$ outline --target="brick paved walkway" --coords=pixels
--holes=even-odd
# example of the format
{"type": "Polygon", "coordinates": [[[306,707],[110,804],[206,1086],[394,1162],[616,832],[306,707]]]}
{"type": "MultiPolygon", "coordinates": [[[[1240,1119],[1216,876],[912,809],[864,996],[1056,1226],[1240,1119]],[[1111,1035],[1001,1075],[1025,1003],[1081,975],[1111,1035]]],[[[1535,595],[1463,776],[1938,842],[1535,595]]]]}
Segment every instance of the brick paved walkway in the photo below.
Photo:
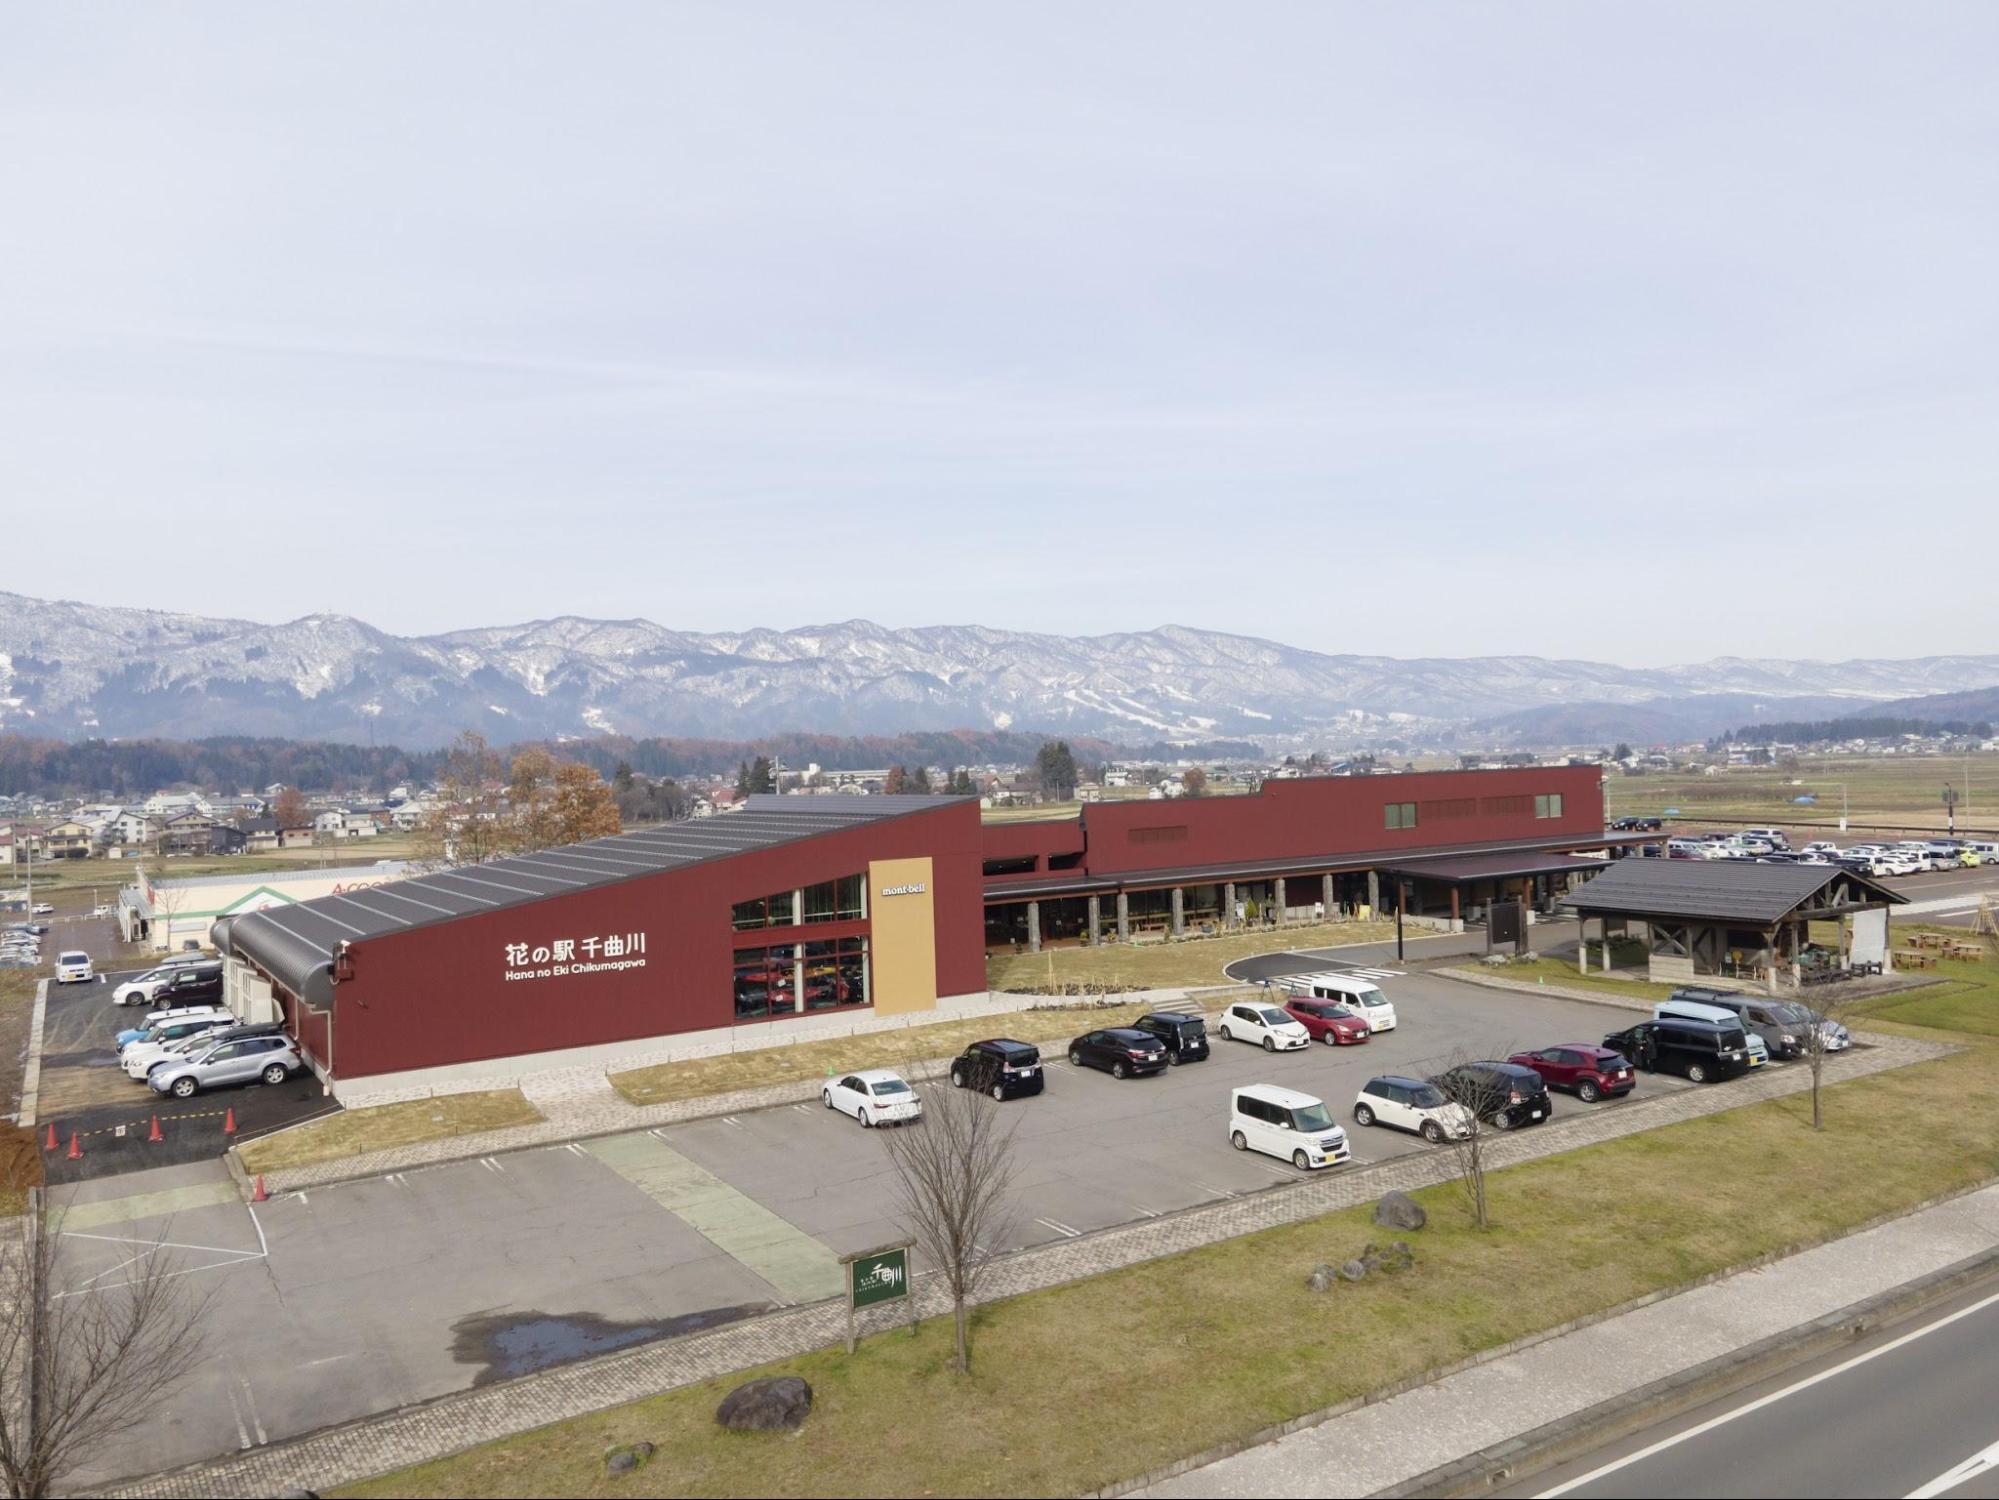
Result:
{"type": "MultiPolygon", "coordinates": [[[[753,1366],[837,1345],[844,1337],[844,1307],[835,1300],[802,1306],[695,1335],[660,1342],[438,1399],[430,1403],[132,1483],[109,1493],[136,1496],[264,1497],[298,1486],[321,1491],[545,1425],[753,1366]]],[[[1373,1200],[1391,1189],[1409,1190],[1448,1181],[1454,1173],[1450,1153],[1438,1151],[1405,1156],[1355,1170],[1321,1174],[1258,1193],[1015,1253],[993,1264],[980,1301],[992,1301],[1062,1284],[1373,1200]]],[[[1793,1067],[1743,1077],[1722,1088],[1691,1089],[1589,1114],[1571,1113],[1527,1133],[1497,1137],[1488,1150],[1494,1169],[1808,1089],[1809,1071],[1793,1067]]],[[[1947,1045],[1869,1034],[1865,1044],[1828,1061],[1828,1081],[1843,1081],[1949,1054],[1947,1045]]],[[[915,1294],[919,1314],[927,1319],[948,1312],[947,1299],[933,1281],[919,1279],[915,1294]]],[[[862,1318],[863,1328],[894,1326],[906,1315],[892,1308],[862,1318]]]]}

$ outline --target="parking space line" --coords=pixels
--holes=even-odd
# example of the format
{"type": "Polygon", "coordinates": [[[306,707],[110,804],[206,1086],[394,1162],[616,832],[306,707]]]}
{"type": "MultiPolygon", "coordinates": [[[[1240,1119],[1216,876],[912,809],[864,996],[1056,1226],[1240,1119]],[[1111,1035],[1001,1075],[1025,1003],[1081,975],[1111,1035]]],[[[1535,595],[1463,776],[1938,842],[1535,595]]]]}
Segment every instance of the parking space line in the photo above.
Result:
{"type": "Polygon", "coordinates": [[[245,1407],[248,1413],[251,1426],[255,1433],[258,1445],[268,1444],[269,1439],[255,1404],[252,1384],[238,1372],[237,1382],[242,1389],[245,1407]]]}
{"type": "Polygon", "coordinates": [[[1232,1198],[1237,1196],[1236,1192],[1227,1188],[1204,1182],[1197,1181],[1194,1185],[1204,1191],[1221,1198],[1232,1198]]]}
{"type": "Polygon", "coordinates": [[[253,1446],[243,1416],[234,1385],[225,1383],[225,1393],[228,1398],[239,1439],[239,1451],[247,1451],[253,1446]]]}
{"type": "Polygon", "coordinates": [[[1080,1237],[1081,1231],[1064,1223],[1046,1218],[1037,1217],[1034,1222],[1042,1225],[1068,1238],[1080,1237]]]}

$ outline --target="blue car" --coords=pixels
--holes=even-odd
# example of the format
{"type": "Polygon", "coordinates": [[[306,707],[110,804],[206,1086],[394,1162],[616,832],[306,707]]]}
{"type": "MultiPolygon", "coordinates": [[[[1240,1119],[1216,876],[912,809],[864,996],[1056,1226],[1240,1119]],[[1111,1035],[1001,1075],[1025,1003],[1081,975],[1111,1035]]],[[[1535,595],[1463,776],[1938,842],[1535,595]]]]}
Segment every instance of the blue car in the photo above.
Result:
{"type": "Polygon", "coordinates": [[[214,1008],[203,1009],[163,1017],[150,1026],[120,1031],[116,1037],[117,1050],[122,1054],[128,1046],[138,1042],[165,1043],[236,1022],[230,1012],[214,1008]]]}

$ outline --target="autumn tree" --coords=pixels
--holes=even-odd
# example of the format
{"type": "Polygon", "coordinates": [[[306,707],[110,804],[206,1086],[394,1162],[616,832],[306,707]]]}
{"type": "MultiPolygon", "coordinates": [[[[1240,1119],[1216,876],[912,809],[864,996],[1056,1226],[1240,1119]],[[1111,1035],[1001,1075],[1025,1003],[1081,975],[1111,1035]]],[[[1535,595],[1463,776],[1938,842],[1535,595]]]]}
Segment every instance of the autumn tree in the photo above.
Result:
{"type": "Polygon", "coordinates": [[[1187,770],[1182,774],[1181,781],[1185,795],[1192,797],[1202,796],[1208,786],[1208,775],[1202,768],[1194,767],[1187,770]]]}
{"type": "Polygon", "coordinates": [[[590,767],[574,762],[564,762],[556,768],[553,798],[554,821],[559,843],[577,843],[613,835],[621,831],[621,819],[612,788],[590,767]]]}
{"type": "Polygon", "coordinates": [[[543,747],[529,747],[516,755],[510,767],[503,832],[509,852],[526,852],[604,837],[619,832],[621,825],[614,793],[597,772],[581,763],[558,760],[543,747]]]}
{"type": "Polygon", "coordinates": [[[447,750],[440,780],[438,802],[417,828],[416,851],[418,860],[435,865],[484,863],[509,851],[501,799],[502,762],[483,737],[470,730],[461,733],[447,750]]]}
{"type": "Polygon", "coordinates": [[[908,770],[902,765],[897,764],[889,768],[884,780],[882,789],[884,795],[904,795],[910,790],[908,770]]]}
{"type": "Polygon", "coordinates": [[[275,801],[272,814],[280,829],[301,826],[312,821],[304,794],[296,787],[286,786],[279,794],[275,801]]]}

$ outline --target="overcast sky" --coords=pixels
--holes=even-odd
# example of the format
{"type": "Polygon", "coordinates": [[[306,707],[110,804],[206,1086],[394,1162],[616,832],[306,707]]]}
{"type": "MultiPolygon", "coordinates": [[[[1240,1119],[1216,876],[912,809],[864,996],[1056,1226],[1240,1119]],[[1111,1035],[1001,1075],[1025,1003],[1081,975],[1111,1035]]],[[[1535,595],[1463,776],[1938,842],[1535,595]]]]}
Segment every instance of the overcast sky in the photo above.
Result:
{"type": "Polygon", "coordinates": [[[1723,654],[1841,656],[1999,650],[1990,565],[1999,536],[1999,4],[1020,4],[18,4],[0,22],[0,588],[275,620],[336,609],[404,633],[580,612],[705,630],[866,618],[1094,633],[1179,621],[1339,652],[1571,654],[1650,664],[1723,654]]]}

